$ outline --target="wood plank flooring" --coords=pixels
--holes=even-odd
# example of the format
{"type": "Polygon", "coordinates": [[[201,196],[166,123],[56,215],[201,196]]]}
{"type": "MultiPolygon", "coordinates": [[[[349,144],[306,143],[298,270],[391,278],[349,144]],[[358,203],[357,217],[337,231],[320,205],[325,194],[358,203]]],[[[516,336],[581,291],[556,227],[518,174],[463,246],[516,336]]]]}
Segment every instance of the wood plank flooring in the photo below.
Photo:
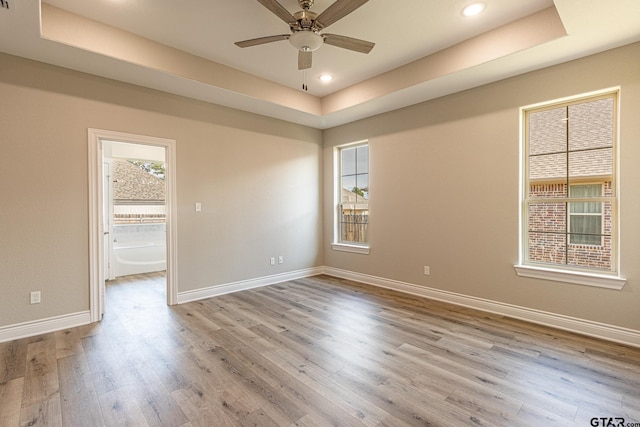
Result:
{"type": "Polygon", "coordinates": [[[624,425],[640,425],[640,349],[617,345],[511,319],[324,276],[300,280],[167,308],[162,273],[125,277],[107,286],[107,312],[101,323],[0,344],[0,426],[418,426],[590,426],[592,418],[624,418],[624,425]]]}

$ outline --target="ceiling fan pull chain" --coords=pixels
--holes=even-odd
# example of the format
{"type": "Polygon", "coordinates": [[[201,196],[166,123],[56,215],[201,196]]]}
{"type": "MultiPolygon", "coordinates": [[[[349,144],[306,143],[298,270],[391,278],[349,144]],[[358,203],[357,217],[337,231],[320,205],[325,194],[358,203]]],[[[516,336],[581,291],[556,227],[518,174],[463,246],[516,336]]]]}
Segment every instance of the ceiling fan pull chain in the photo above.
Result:
{"type": "Polygon", "coordinates": [[[308,90],[307,81],[307,71],[306,69],[302,71],[303,73],[303,81],[302,86],[303,90],[307,91],[308,90]]]}

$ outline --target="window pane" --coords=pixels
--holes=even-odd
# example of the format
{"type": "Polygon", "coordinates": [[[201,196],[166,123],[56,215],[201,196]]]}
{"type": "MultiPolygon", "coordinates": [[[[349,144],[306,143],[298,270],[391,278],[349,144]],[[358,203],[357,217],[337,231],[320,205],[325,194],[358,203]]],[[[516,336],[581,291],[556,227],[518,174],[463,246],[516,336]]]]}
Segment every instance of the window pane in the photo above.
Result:
{"type": "Polygon", "coordinates": [[[604,177],[610,177],[613,173],[613,152],[612,148],[607,148],[603,149],[598,149],[583,151],[569,152],[569,174],[571,178],[604,177]]]}
{"type": "Polygon", "coordinates": [[[568,249],[568,264],[572,266],[604,271],[612,269],[612,236],[606,236],[602,238],[598,237],[598,242],[594,245],[588,243],[580,244],[571,244],[568,249]]]}
{"type": "Polygon", "coordinates": [[[570,214],[602,214],[602,204],[598,202],[569,202],[570,208],[570,214]]]}
{"type": "MultiPolygon", "coordinates": [[[[577,198],[602,197],[602,184],[588,184],[586,185],[570,185],[570,197],[577,198]]],[[[599,217],[602,212],[602,202],[569,202],[570,214],[597,214],[599,217]]],[[[596,232],[600,233],[600,229],[596,232]]],[[[577,230],[571,230],[574,232],[577,230]]]]}
{"type": "Polygon", "coordinates": [[[367,203],[369,196],[368,192],[369,192],[369,178],[368,174],[356,175],[356,190],[353,191],[359,195],[358,199],[359,203],[367,203]]]}
{"type": "Polygon", "coordinates": [[[614,100],[611,98],[607,98],[589,102],[585,102],[569,106],[569,151],[589,149],[601,147],[613,147],[614,129],[614,100]]]}
{"type": "MultiPolygon", "coordinates": [[[[342,179],[342,186],[343,190],[345,190],[350,193],[353,193],[353,190],[356,188],[357,184],[357,180],[356,175],[352,175],[350,176],[343,176],[342,179]]],[[[355,196],[354,199],[349,201],[351,201],[355,202],[355,196]]]]}
{"type": "Polygon", "coordinates": [[[528,209],[528,230],[543,233],[560,233],[564,235],[567,229],[566,218],[566,202],[550,203],[546,203],[530,202],[528,209]]]}
{"type": "Polygon", "coordinates": [[[344,207],[341,210],[341,241],[345,242],[362,243],[367,242],[368,214],[368,210],[357,209],[353,209],[350,207],[344,207]]]}
{"type": "Polygon", "coordinates": [[[528,232],[528,259],[530,262],[562,265],[566,264],[566,252],[567,248],[566,243],[566,236],[564,233],[560,234],[556,234],[533,232],[528,232]]]}
{"type": "Polygon", "coordinates": [[[575,184],[570,186],[570,197],[575,198],[602,197],[602,184],[583,184],[579,185],[575,184]]]}
{"type": "Polygon", "coordinates": [[[368,173],[368,146],[361,146],[356,149],[357,174],[368,173]]]}
{"type": "Polygon", "coordinates": [[[573,245],[580,245],[601,246],[602,237],[600,236],[592,235],[570,234],[570,243],[573,245]]]}
{"type": "Polygon", "coordinates": [[[603,227],[601,232],[605,236],[609,236],[609,237],[613,235],[612,207],[612,202],[605,202],[601,204],[603,211],[602,217],[603,227]]]}
{"type": "Polygon", "coordinates": [[[347,148],[341,150],[341,175],[352,175],[356,173],[356,148],[347,148]]]}
{"type": "Polygon", "coordinates": [[[567,143],[567,132],[566,107],[562,107],[543,111],[534,112],[529,115],[529,154],[534,155],[566,151],[567,143]]]}
{"type": "Polygon", "coordinates": [[[532,183],[536,181],[555,181],[566,182],[567,176],[567,153],[561,153],[559,154],[550,154],[534,156],[529,157],[529,181],[532,183]]]}
{"type": "Polygon", "coordinates": [[[529,186],[529,197],[533,199],[534,198],[563,198],[567,196],[567,190],[566,192],[567,185],[563,183],[558,183],[554,184],[533,184],[529,186]]]}
{"type": "Polygon", "coordinates": [[[585,244],[600,244],[602,229],[602,215],[571,215],[570,220],[570,232],[571,234],[570,243],[585,244]]]}

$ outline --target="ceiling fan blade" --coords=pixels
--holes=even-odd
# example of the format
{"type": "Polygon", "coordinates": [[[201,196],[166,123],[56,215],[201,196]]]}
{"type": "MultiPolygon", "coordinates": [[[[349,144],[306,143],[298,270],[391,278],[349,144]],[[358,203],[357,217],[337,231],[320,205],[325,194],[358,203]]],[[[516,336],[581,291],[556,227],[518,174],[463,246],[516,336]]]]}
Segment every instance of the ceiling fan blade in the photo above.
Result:
{"type": "Polygon", "coordinates": [[[331,34],[323,34],[324,43],[338,47],[367,54],[370,52],[375,45],[375,43],[354,38],[339,35],[331,34]]]}
{"type": "Polygon", "coordinates": [[[312,52],[310,51],[299,51],[298,56],[298,69],[301,70],[310,69],[312,66],[312,52]]]}
{"type": "Polygon", "coordinates": [[[277,35],[264,37],[253,39],[241,41],[234,43],[238,46],[242,48],[259,45],[279,41],[284,40],[288,40],[291,35],[287,34],[285,35],[277,35]]]}
{"type": "Polygon", "coordinates": [[[257,1],[268,9],[274,14],[284,21],[289,24],[295,23],[297,21],[295,17],[283,6],[276,0],[259,0],[257,1]]]}
{"type": "Polygon", "coordinates": [[[344,17],[358,8],[369,0],[337,0],[317,17],[315,21],[320,28],[325,28],[344,17]]]}

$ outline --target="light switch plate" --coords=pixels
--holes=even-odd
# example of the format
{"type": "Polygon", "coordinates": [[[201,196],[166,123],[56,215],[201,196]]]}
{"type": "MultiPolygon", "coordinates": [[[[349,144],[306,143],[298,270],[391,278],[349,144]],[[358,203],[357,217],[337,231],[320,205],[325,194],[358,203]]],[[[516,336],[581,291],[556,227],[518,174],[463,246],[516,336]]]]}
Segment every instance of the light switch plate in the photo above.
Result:
{"type": "Polygon", "coordinates": [[[41,302],[41,292],[39,291],[34,291],[30,292],[30,303],[33,304],[37,304],[41,302]]]}

